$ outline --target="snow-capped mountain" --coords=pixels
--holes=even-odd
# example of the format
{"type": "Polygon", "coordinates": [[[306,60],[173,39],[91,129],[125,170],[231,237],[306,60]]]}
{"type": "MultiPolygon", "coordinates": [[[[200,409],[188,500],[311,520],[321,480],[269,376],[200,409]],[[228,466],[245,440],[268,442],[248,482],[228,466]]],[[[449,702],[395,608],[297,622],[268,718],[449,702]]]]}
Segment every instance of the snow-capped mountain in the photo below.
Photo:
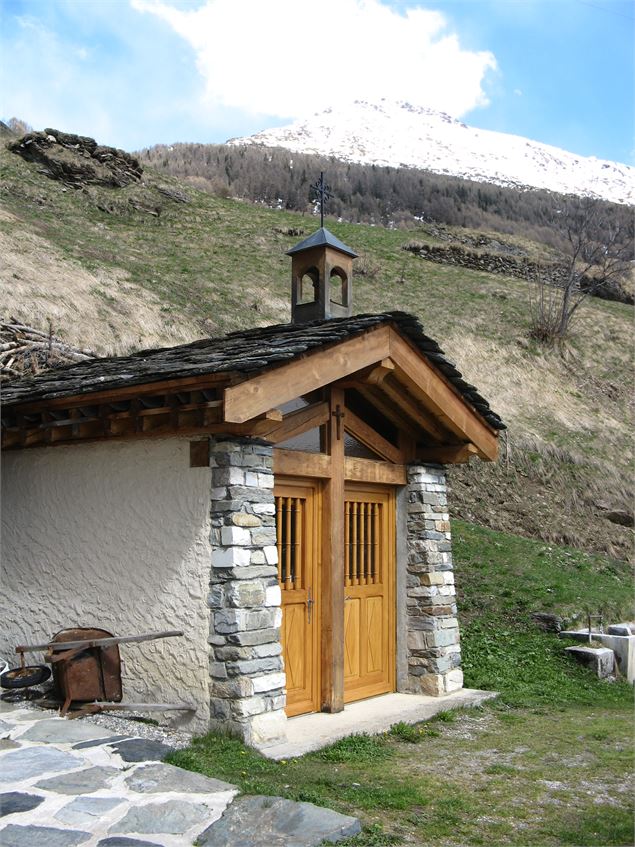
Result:
{"type": "Polygon", "coordinates": [[[382,100],[378,103],[356,101],[348,107],[332,108],[286,126],[263,131],[249,137],[230,139],[229,144],[280,147],[296,152],[333,156],[344,161],[385,166],[422,168],[437,173],[521,188],[540,188],[565,193],[594,196],[617,203],[635,205],[635,168],[627,165],[578,155],[518,136],[471,127],[443,113],[405,103],[382,100]]]}

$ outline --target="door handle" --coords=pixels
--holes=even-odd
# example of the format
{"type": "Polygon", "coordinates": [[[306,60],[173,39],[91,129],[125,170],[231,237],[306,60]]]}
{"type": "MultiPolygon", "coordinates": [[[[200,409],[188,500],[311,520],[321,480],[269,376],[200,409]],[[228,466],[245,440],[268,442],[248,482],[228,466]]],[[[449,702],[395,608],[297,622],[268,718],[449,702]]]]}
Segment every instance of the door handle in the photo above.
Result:
{"type": "Polygon", "coordinates": [[[312,620],[312,608],[315,603],[314,599],[312,597],[312,591],[310,586],[308,590],[307,600],[306,601],[308,618],[308,624],[311,624],[312,620]]]}

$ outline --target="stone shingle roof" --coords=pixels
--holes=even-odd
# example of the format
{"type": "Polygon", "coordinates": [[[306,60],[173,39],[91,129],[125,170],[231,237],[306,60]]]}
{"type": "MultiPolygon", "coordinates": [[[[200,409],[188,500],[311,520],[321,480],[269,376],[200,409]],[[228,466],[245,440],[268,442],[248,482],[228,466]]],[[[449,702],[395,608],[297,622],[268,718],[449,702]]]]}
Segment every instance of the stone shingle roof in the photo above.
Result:
{"type": "Polygon", "coordinates": [[[2,386],[2,403],[6,407],[22,403],[88,394],[95,392],[180,378],[219,373],[248,374],[277,366],[318,349],[340,342],[383,324],[394,324],[446,378],[463,398],[494,429],[503,430],[506,426],[474,386],[464,381],[460,372],[445,356],[437,343],[423,332],[423,328],[415,316],[399,311],[393,311],[301,324],[282,324],[231,333],[225,337],[203,339],[189,344],[141,351],[129,356],[101,358],[59,368],[31,377],[21,378],[2,386]]]}
{"type": "Polygon", "coordinates": [[[322,227],[310,236],[297,244],[286,253],[291,256],[302,251],[321,246],[329,246],[342,252],[354,258],[358,256],[356,252],[346,245],[329,231],[326,227],[322,227]]]}

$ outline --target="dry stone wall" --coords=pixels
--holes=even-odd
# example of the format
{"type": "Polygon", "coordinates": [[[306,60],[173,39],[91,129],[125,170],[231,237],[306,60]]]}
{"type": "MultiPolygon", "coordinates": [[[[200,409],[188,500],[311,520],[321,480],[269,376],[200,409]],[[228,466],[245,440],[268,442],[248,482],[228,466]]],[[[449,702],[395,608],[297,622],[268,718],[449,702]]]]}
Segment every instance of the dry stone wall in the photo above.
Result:
{"type": "MultiPolygon", "coordinates": [[[[497,253],[465,249],[462,245],[439,246],[418,242],[412,242],[405,245],[403,249],[414,253],[427,260],[442,264],[454,265],[495,274],[513,277],[534,282],[541,282],[558,287],[564,286],[568,278],[567,266],[555,263],[539,263],[523,256],[502,255],[497,253]]],[[[580,289],[585,290],[589,289],[594,296],[604,299],[633,304],[634,300],[632,292],[625,289],[618,279],[604,280],[601,284],[592,276],[582,275],[579,281],[580,289]]]]}
{"type": "Polygon", "coordinates": [[[406,688],[408,692],[439,696],[460,689],[463,683],[452,556],[445,473],[442,467],[415,465],[408,468],[407,565],[406,593],[407,613],[407,660],[408,670],[406,688]]]}
{"type": "Polygon", "coordinates": [[[211,724],[238,734],[249,744],[263,746],[286,739],[285,686],[280,631],[282,617],[280,588],[278,583],[272,446],[253,440],[218,440],[211,447],[212,485],[211,521],[212,561],[209,602],[212,614],[210,639],[211,724]]]}

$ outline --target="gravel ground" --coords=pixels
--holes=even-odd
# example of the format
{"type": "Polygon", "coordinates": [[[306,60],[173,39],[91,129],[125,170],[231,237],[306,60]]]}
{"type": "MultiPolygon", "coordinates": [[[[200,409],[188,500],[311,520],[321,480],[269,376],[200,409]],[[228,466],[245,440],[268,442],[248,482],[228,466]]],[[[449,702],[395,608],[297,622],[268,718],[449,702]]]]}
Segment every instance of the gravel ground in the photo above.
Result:
{"type": "MultiPolygon", "coordinates": [[[[151,723],[147,723],[148,718],[141,713],[131,711],[129,712],[105,713],[85,716],[75,719],[101,726],[111,731],[113,735],[126,735],[164,743],[176,749],[181,749],[191,744],[192,734],[165,726],[156,726],[151,723]]],[[[59,715],[57,710],[40,708],[36,703],[14,696],[11,701],[18,707],[26,709],[32,709],[51,717],[59,715]]]]}
{"type": "Polygon", "coordinates": [[[191,744],[192,734],[163,726],[157,726],[145,722],[147,718],[139,713],[131,712],[124,713],[120,712],[116,714],[108,713],[82,717],[81,720],[103,726],[118,735],[129,735],[162,742],[176,749],[181,749],[191,744]]]}

